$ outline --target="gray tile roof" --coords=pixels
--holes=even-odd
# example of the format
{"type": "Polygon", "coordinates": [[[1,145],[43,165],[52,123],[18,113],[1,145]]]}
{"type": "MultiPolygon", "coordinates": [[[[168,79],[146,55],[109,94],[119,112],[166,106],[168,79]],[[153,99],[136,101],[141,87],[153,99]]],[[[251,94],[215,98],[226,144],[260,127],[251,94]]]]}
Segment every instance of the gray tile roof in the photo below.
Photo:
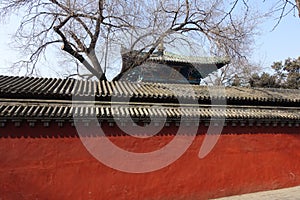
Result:
{"type": "Polygon", "coordinates": [[[201,64],[228,64],[230,63],[230,59],[227,57],[201,57],[185,56],[179,55],[165,51],[164,52],[162,56],[160,55],[153,54],[149,59],[150,61],[167,62],[182,63],[201,64]]]}
{"type": "Polygon", "coordinates": [[[167,118],[177,119],[181,117],[192,118],[199,117],[202,119],[218,118],[235,119],[243,119],[247,120],[252,119],[261,119],[265,120],[269,119],[278,120],[300,120],[300,112],[295,112],[295,108],[284,108],[276,109],[268,107],[257,107],[253,108],[249,107],[232,106],[228,106],[225,108],[217,108],[219,107],[212,108],[208,106],[202,106],[198,107],[186,106],[177,107],[176,105],[168,105],[154,106],[154,107],[147,105],[122,105],[100,104],[91,105],[77,104],[71,104],[67,102],[63,102],[57,103],[53,102],[41,101],[37,104],[36,102],[28,102],[25,101],[21,102],[0,102],[0,118],[11,119],[21,119],[25,118],[36,119],[73,119],[73,113],[75,117],[91,118],[95,117],[104,119],[108,119],[114,117],[125,118],[129,117],[136,118],[145,118],[149,117],[162,118],[169,117],[167,118]]]}
{"type": "Polygon", "coordinates": [[[201,103],[210,103],[210,99],[224,99],[228,105],[258,105],[281,106],[299,106],[300,100],[300,90],[275,89],[269,88],[263,88],[229,87],[225,88],[219,87],[210,87],[193,85],[175,84],[140,83],[97,81],[90,81],[71,79],[45,78],[22,77],[4,76],[0,76],[0,92],[1,98],[14,98],[37,99],[63,99],[71,100],[73,96],[85,97],[94,96],[96,100],[106,100],[114,97],[114,101],[123,101],[123,98],[131,98],[131,101],[140,102],[159,102],[170,103],[177,102],[177,98],[188,99],[197,99],[201,103]]]}
{"type": "Polygon", "coordinates": [[[228,120],[241,120],[239,119],[251,120],[294,121],[299,123],[300,119],[300,90],[294,90],[251,88],[227,87],[229,88],[196,86],[175,84],[153,84],[145,83],[137,84],[125,82],[89,81],[70,79],[43,78],[0,76],[0,120],[15,119],[72,119],[73,115],[90,118],[95,116],[102,119],[111,118],[112,116],[124,118],[129,117],[143,119],[154,116],[158,118],[165,117],[175,120],[181,117],[196,117],[201,119],[220,118],[224,117],[228,120]],[[211,106],[211,99],[221,103],[221,106],[211,106]],[[90,105],[89,97],[95,97],[95,104],[90,105]],[[178,104],[177,99],[191,100],[178,104]],[[72,96],[77,97],[76,102],[72,104],[72,96]],[[123,102],[130,101],[129,105],[123,102]]]}

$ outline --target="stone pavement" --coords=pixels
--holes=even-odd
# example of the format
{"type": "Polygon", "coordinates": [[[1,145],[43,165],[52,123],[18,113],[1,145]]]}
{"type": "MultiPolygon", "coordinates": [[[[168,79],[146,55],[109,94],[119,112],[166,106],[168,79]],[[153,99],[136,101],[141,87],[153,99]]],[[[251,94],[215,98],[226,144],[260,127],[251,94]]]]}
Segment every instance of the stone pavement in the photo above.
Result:
{"type": "Polygon", "coordinates": [[[294,187],[282,189],[268,191],[253,193],[240,195],[227,197],[215,199],[218,200],[262,200],[300,200],[300,186],[296,186],[298,187],[294,187]]]}

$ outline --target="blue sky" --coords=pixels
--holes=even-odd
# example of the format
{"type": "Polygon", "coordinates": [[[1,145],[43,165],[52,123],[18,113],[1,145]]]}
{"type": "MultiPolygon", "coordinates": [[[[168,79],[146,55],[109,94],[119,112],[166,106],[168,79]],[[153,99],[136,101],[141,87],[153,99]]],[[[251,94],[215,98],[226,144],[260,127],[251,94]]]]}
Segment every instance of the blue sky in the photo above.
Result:
{"type": "MultiPolygon", "coordinates": [[[[260,35],[256,37],[255,42],[255,48],[251,57],[250,61],[254,63],[258,63],[262,67],[267,68],[263,70],[265,71],[269,69],[266,69],[275,61],[280,61],[285,59],[289,57],[296,58],[300,56],[300,18],[293,16],[293,14],[289,14],[283,18],[279,25],[272,31],[273,27],[277,24],[277,19],[268,19],[263,23],[259,26],[260,31],[260,35]]],[[[14,23],[14,17],[10,17],[11,19],[0,25],[0,52],[2,56],[0,60],[0,74],[13,75],[24,75],[24,72],[20,72],[20,74],[11,74],[11,72],[7,70],[12,64],[14,62],[21,58],[17,50],[12,48],[9,44],[11,41],[11,36],[17,28],[17,23],[14,23]]],[[[46,72],[42,73],[42,75],[49,75],[46,68],[46,72]]]]}
{"type": "Polygon", "coordinates": [[[264,22],[260,27],[261,31],[261,35],[256,37],[256,47],[254,50],[251,60],[255,62],[261,62],[262,65],[266,67],[271,65],[275,61],[279,61],[284,60],[289,57],[296,58],[300,56],[300,18],[294,16],[291,14],[282,19],[282,20],[278,26],[272,31],[277,22],[277,19],[270,19],[264,22]]]}

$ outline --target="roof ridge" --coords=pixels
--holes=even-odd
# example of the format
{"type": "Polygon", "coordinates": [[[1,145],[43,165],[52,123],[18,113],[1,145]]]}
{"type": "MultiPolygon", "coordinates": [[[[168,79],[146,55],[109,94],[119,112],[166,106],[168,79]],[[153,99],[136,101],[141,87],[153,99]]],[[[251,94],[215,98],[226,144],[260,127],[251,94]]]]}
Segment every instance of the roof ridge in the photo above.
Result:
{"type": "Polygon", "coordinates": [[[149,60],[152,61],[160,61],[184,63],[201,64],[226,64],[230,63],[230,58],[228,57],[207,56],[189,56],[181,55],[166,51],[163,51],[165,52],[161,55],[162,54],[154,54],[150,56],[149,60]]]}

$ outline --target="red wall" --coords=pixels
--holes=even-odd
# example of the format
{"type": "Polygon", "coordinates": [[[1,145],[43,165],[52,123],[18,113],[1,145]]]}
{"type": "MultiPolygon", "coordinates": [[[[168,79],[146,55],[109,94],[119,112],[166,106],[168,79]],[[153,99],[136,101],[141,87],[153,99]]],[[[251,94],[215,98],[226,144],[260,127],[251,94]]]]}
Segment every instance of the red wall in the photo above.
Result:
{"type": "MultiPolygon", "coordinates": [[[[225,127],[221,136],[213,151],[203,159],[198,159],[198,153],[204,137],[205,127],[200,127],[200,132],[186,153],[174,163],[158,171],[141,174],[133,174],[121,172],[110,168],[97,161],[87,151],[76,134],[75,128],[66,123],[62,129],[53,124],[49,128],[37,125],[33,128],[25,124],[18,128],[9,123],[4,128],[0,128],[0,199],[138,199],[204,199],[278,188],[300,185],[300,134],[298,127],[233,127],[229,126],[225,127]]],[[[138,139],[123,135],[116,136],[119,132],[117,128],[105,126],[105,131],[117,134],[109,136],[112,141],[124,148],[136,152],[146,152],[160,147],[172,139],[173,135],[161,135],[145,139],[138,139]]],[[[170,132],[175,131],[175,127],[171,126],[166,129],[170,132]]]]}

